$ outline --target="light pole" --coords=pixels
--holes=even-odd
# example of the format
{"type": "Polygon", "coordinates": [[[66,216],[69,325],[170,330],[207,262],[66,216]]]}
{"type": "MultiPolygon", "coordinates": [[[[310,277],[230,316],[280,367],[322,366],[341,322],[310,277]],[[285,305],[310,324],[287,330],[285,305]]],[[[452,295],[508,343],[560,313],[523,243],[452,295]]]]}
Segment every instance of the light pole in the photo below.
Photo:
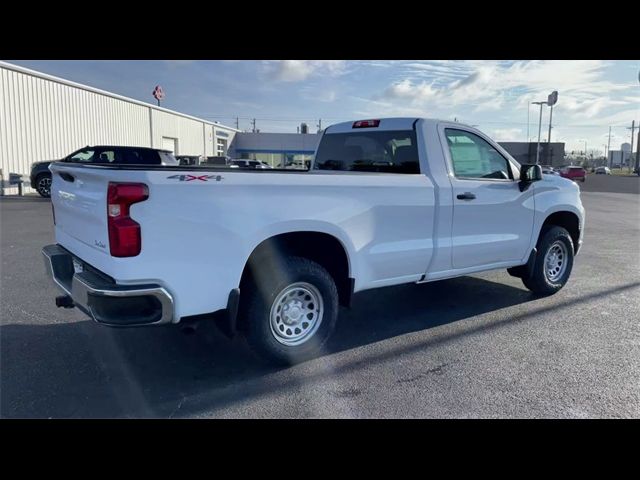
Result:
{"type": "Polygon", "coordinates": [[[540,105],[539,124],[539,130],[537,146],[536,157],[536,164],[539,164],[540,145],[541,133],[541,129],[542,109],[542,105],[546,105],[548,103],[545,101],[541,102],[530,102],[533,104],[540,105]]]}
{"type": "Polygon", "coordinates": [[[548,142],[547,140],[548,148],[548,164],[550,165],[552,164],[551,153],[551,139],[552,121],[553,107],[556,103],[558,98],[558,91],[553,91],[548,97],[547,103],[550,107],[550,116],[549,125],[548,142]]]}
{"type": "Polygon", "coordinates": [[[527,128],[527,138],[529,141],[530,135],[530,103],[528,103],[528,111],[527,128]]]}

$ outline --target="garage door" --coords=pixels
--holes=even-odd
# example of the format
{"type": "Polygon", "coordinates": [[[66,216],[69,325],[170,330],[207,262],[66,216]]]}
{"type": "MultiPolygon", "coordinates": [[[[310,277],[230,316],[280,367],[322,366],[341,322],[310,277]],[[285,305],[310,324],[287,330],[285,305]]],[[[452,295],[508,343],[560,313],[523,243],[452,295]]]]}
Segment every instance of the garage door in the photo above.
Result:
{"type": "Polygon", "coordinates": [[[174,155],[175,154],[177,153],[177,139],[175,138],[166,137],[162,137],[162,149],[171,151],[174,155]]]}

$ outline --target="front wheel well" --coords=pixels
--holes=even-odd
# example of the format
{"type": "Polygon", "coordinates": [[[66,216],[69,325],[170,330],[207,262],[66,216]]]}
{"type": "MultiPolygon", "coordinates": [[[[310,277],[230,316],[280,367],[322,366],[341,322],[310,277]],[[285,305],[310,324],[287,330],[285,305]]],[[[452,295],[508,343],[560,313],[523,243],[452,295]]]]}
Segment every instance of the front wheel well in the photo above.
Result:
{"type": "Polygon", "coordinates": [[[350,305],[353,288],[353,283],[349,276],[349,260],[345,249],[340,241],[332,235],[319,232],[292,232],[274,236],[260,243],[252,252],[244,267],[240,284],[240,295],[250,279],[263,275],[268,282],[269,272],[282,267],[283,259],[288,256],[304,257],[319,264],[328,271],[334,280],[338,291],[340,305],[350,305]]]}
{"type": "Polygon", "coordinates": [[[548,216],[543,223],[542,230],[546,226],[558,226],[563,228],[569,232],[573,243],[574,252],[577,252],[580,235],[580,226],[578,216],[572,212],[566,211],[559,211],[561,212],[556,212],[548,216]]]}

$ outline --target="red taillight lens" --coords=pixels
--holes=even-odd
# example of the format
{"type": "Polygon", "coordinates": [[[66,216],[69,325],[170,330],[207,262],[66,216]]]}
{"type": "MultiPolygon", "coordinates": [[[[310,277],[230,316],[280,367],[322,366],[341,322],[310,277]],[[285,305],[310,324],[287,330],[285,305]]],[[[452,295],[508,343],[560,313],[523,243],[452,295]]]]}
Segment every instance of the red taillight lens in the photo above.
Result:
{"type": "Polygon", "coordinates": [[[141,250],[141,232],[140,225],[129,217],[129,209],[131,205],[146,200],[149,195],[147,185],[139,183],[114,183],[110,182],[108,186],[107,201],[107,209],[108,229],[111,255],[115,257],[130,257],[138,255],[141,250]]]}
{"type": "Polygon", "coordinates": [[[357,121],[353,124],[352,128],[367,128],[378,127],[380,123],[380,120],[360,120],[362,121],[357,121]]]}

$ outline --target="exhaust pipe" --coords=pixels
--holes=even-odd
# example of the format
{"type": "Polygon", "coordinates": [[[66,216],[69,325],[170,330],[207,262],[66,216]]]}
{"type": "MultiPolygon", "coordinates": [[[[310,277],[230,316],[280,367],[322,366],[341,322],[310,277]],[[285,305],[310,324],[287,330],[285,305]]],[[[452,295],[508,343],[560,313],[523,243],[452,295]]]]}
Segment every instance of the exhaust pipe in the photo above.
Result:
{"type": "Polygon", "coordinates": [[[72,298],[68,295],[61,295],[63,296],[58,296],[56,297],[55,302],[57,307],[70,308],[74,308],[74,303],[72,298]]]}

